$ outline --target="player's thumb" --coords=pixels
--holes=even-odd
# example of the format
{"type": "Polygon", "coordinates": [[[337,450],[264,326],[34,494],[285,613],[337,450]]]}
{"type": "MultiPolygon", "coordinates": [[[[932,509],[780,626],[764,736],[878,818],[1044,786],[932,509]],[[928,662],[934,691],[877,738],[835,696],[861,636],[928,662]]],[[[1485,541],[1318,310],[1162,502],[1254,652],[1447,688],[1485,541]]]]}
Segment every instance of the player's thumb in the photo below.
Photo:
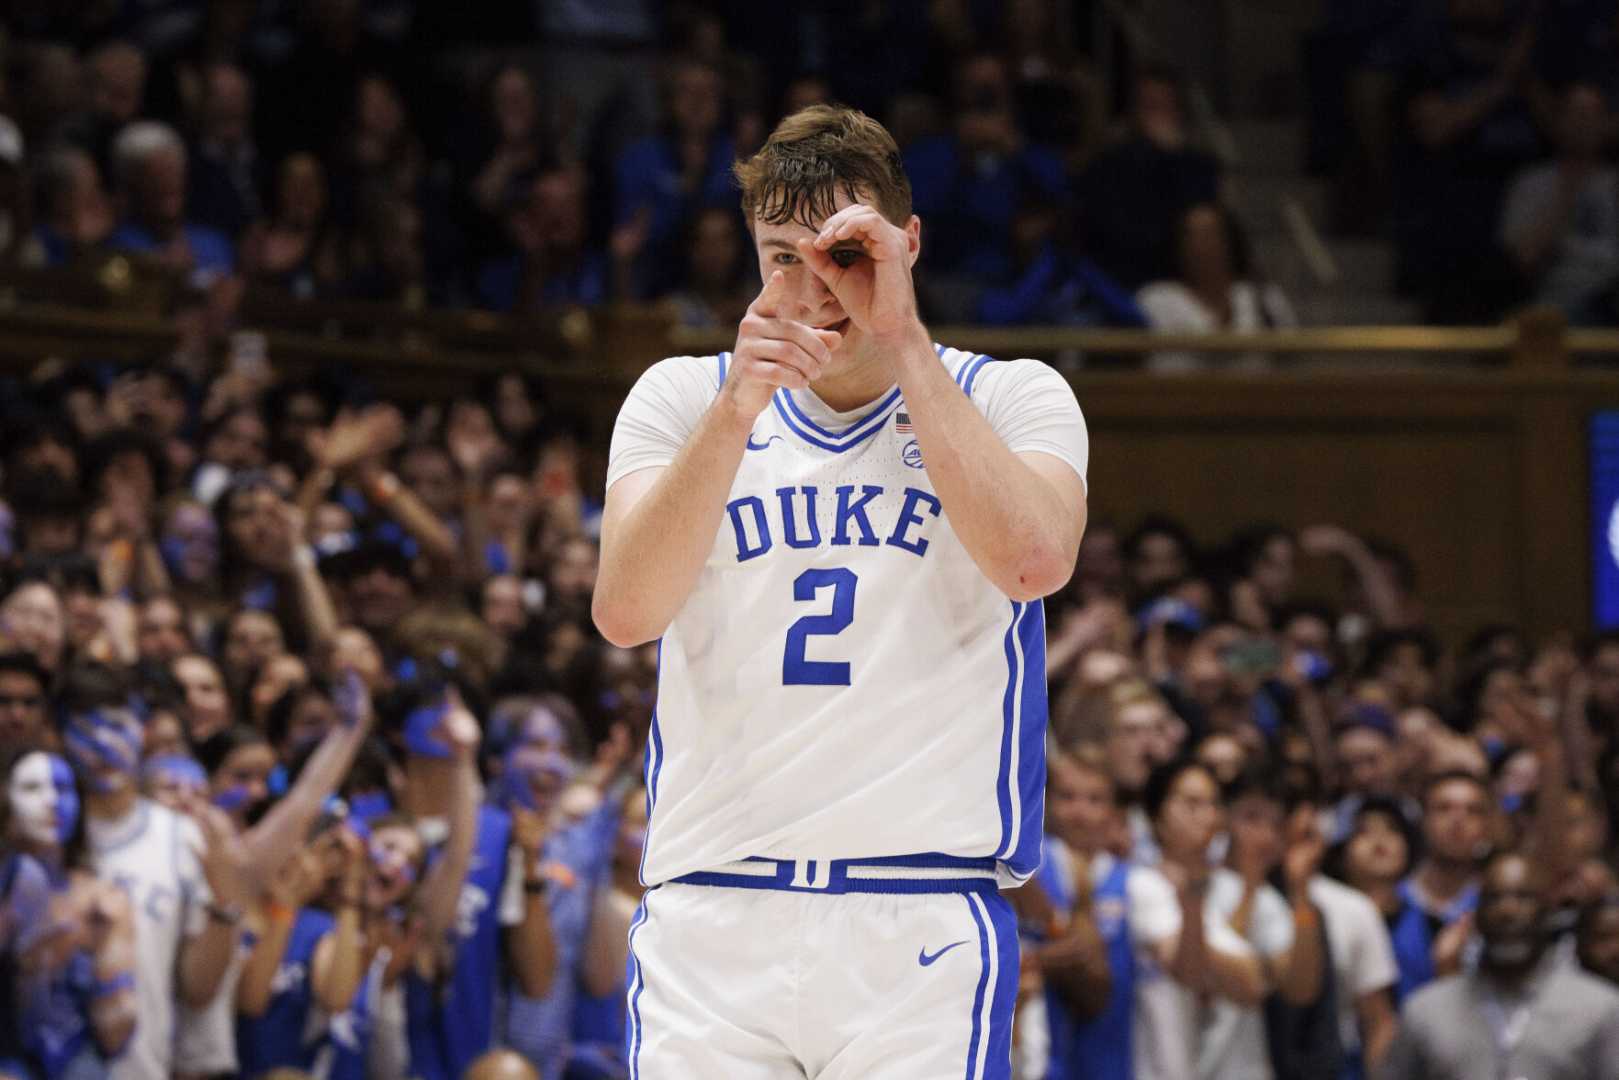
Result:
{"type": "Polygon", "coordinates": [[[843,341],[843,336],[840,332],[820,329],[811,330],[821,341],[829,351],[836,351],[843,341]]]}

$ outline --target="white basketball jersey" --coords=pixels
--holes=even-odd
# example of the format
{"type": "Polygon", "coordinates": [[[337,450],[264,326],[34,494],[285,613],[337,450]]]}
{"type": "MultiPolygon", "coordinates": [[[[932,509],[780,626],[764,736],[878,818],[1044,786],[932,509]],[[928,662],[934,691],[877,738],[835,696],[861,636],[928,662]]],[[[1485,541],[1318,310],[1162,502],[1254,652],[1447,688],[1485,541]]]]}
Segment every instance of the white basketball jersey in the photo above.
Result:
{"type": "MultiPolygon", "coordinates": [[[[999,859],[1004,879],[1022,880],[1038,865],[1042,829],[1046,708],[1043,606],[1012,602],[984,576],[956,536],[928,477],[906,405],[897,389],[847,415],[833,412],[809,391],[781,391],[756,420],[709,558],[693,590],[661,641],[659,689],[647,760],[650,815],[642,878],[649,885],[744,858],[851,859],[935,853],[999,859]]],[[[1050,453],[1085,477],[1089,439],[1073,392],[1055,371],[1033,359],[1006,363],[939,347],[941,361],[1012,451],[1050,453]]],[[[612,441],[608,485],[633,471],[670,464],[718,393],[730,358],[665,359],[642,376],[621,410],[612,441]]]]}
{"type": "Polygon", "coordinates": [[[128,1048],[112,1063],[110,1074],[115,1080],[161,1080],[173,1074],[178,1007],[176,974],[179,951],[183,938],[200,932],[205,924],[204,906],[211,899],[194,851],[202,842],[200,828],[191,820],[143,797],[125,820],[116,823],[88,822],[87,832],[92,862],[99,877],[119,884],[129,896],[135,920],[137,1025],[128,1048]]]}

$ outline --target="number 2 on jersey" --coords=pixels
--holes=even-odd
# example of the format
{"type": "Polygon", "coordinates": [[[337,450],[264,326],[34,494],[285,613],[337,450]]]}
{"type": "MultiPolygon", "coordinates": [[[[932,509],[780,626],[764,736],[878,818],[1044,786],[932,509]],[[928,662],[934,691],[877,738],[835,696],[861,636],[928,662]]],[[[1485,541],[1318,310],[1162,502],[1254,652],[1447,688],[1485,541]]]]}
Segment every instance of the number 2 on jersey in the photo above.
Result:
{"type": "Polygon", "coordinates": [[[847,568],[805,570],[793,582],[794,600],[798,602],[813,601],[824,588],[834,589],[830,614],[804,615],[788,629],[783,665],[783,685],[850,686],[850,664],[846,662],[814,661],[806,658],[807,639],[813,636],[834,636],[845,630],[853,622],[855,593],[858,580],[856,574],[847,568]]]}

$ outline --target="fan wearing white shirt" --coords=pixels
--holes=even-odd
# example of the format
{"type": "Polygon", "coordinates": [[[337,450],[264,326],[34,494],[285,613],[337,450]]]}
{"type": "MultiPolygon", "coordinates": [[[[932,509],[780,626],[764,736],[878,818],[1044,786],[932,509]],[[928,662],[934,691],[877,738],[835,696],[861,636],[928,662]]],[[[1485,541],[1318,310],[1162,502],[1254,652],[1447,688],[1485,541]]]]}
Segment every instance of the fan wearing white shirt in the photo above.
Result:
{"type": "MultiPolygon", "coordinates": [[[[1151,331],[1169,334],[1194,334],[1218,332],[1254,333],[1267,329],[1296,327],[1299,323],[1289,300],[1276,285],[1254,279],[1245,240],[1229,213],[1212,203],[1189,208],[1176,228],[1178,278],[1150,283],[1136,294],[1151,331]]],[[[1152,353],[1147,362],[1148,369],[1160,373],[1182,373],[1207,367],[1208,355],[1182,351],[1152,353]]],[[[1265,362],[1254,353],[1230,359],[1245,366],[1261,366],[1265,362]]]]}
{"type": "Polygon", "coordinates": [[[136,781],[142,738],[141,722],[125,707],[75,708],[64,727],[63,740],[70,758],[86,779],[85,815],[92,863],[101,879],[115,882],[128,892],[136,914],[137,1022],[134,1040],[111,1066],[112,1080],[164,1080],[173,1075],[177,1004],[201,1010],[214,999],[238,938],[245,888],[229,824],[215,807],[199,804],[188,818],[140,796],[136,781]]]}

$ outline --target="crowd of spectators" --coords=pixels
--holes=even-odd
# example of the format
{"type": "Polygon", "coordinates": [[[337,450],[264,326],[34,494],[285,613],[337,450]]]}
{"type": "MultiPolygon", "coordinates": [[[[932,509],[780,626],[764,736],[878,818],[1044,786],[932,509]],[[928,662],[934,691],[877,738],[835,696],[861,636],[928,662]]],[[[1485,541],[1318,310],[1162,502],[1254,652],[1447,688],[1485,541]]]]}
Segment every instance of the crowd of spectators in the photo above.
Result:
{"type": "MultiPolygon", "coordinates": [[[[638,774],[656,695],[656,646],[620,650],[590,624],[599,506],[591,444],[531,379],[508,373],[445,403],[381,402],[357,382],[285,379],[254,336],[236,334],[223,361],[207,349],[128,367],[47,363],[0,394],[0,1073],[9,1080],[250,1076],[625,1078],[625,979],[647,810],[638,774]]],[[[459,22],[416,4],[9,4],[0,190],[7,255],[43,264],[123,249],[184,274],[217,333],[244,283],[303,296],[535,307],[616,297],[667,298],[691,324],[733,321],[758,284],[727,168],[785,110],[832,95],[873,109],[900,133],[930,247],[927,300],[935,312],[1009,321],[1261,325],[1286,320],[1285,301],[1249,270],[1213,158],[1193,148],[1176,80],[1147,69],[1131,82],[1125,132],[1108,137],[1077,39],[1054,4],[903,4],[653,11],[632,1],[589,4],[468,4],[459,22]],[[540,59],[488,61],[496,43],[538,33],[540,59]],[[425,63],[424,34],[458,64],[425,63]],[[671,41],[682,59],[661,67],[652,44],[671,41]]],[[[1091,523],[1072,582],[1048,602],[1051,723],[1047,845],[1039,880],[1014,894],[1026,938],[1015,1052],[1020,1078],[1605,1077],[1618,1057],[1619,889],[1613,861],[1619,786],[1619,636],[1528,638],[1508,625],[1441,642],[1429,628],[1415,571],[1398,548],[1328,525],[1254,529],[1206,549],[1178,522],[1091,523]],[[1341,565],[1343,587],[1326,600],[1300,594],[1302,560],[1341,565]]],[[[1545,215],[1584,203],[1541,170],[1515,184],[1504,236],[1560,296],[1580,291],[1545,215]]],[[[1610,176],[1584,122],[1567,122],[1561,162],[1597,189],[1610,176]]],[[[1578,81],[1561,98],[1572,117],[1601,111],[1578,81]]]]}
{"type": "MultiPolygon", "coordinates": [[[[646,822],[639,768],[656,695],[656,646],[620,650],[599,637],[590,620],[599,493],[583,476],[589,455],[535,385],[513,374],[451,401],[406,410],[341,384],[301,383],[227,367],[202,384],[163,364],[110,373],[48,365],[10,391],[1,479],[0,644],[0,1077],[128,1077],[256,1075],[503,1076],[625,1077],[625,962],[646,822]]],[[[1545,1075],[1599,1078],[1619,1051],[1619,934],[1619,887],[1611,859],[1619,783],[1619,636],[1533,640],[1505,625],[1442,643],[1428,629],[1414,571],[1399,549],[1329,525],[1248,530],[1220,549],[1199,549],[1183,525],[1159,518],[1122,529],[1093,521],[1071,583],[1050,601],[1050,830],[1039,880],[1014,894],[1027,938],[1016,1048],[1021,1076],[1250,1077],[1479,1076],[1478,1062],[1551,1062],[1545,1075]],[[1501,1052],[1468,994],[1572,1016],[1501,1052]],[[1302,562],[1336,563],[1343,583],[1331,604],[1299,594],[1302,562]]]]}
{"type": "Polygon", "coordinates": [[[1305,50],[1311,108],[1311,165],[1339,180],[1338,227],[1356,233],[1391,227],[1398,252],[1398,287],[1425,304],[1429,318],[1443,322],[1489,322],[1516,303],[1536,302],[1560,308],[1575,325],[1619,326],[1619,180],[1612,167],[1619,127],[1614,120],[1615,71],[1619,71],[1619,5],[1607,0],[1334,0],[1305,50]]]}
{"type": "Polygon", "coordinates": [[[730,170],[785,114],[817,101],[842,100],[881,118],[896,134],[926,229],[922,301],[935,321],[1249,330],[1293,321],[1286,303],[1254,302],[1266,289],[1222,200],[1220,164],[1197,145],[1182,83],[1170,69],[1134,64],[1129,79],[1105,77],[1092,61],[1093,4],[1076,0],[859,2],[795,6],[779,20],[748,4],[624,0],[612,5],[490,3],[461,21],[410,0],[283,0],[277,3],[171,1],[8,6],[0,103],[0,260],[57,267],[105,252],[127,252],[173,271],[227,314],[243,288],[298,297],[521,311],[618,300],[667,302],[686,325],[731,325],[759,286],[730,170]]]}

